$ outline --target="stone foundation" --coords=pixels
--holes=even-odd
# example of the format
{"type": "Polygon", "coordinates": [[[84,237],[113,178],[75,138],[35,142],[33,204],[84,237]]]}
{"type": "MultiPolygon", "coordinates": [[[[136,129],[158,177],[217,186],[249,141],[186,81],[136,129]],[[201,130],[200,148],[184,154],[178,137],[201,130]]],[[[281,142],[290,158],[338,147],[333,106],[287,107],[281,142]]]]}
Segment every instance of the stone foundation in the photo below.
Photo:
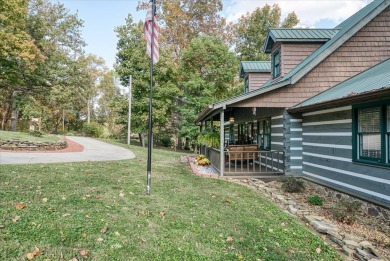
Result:
{"type": "Polygon", "coordinates": [[[18,139],[14,139],[2,141],[0,139],[0,149],[5,150],[19,151],[21,150],[38,151],[55,150],[59,150],[63,149],[67,147],[67,142],[65,138],[61,137],[59,141],[55,142],[40,142],[22,141],[18,139]]]}
{"type": "Polygon", "coordinates": [[[320,194],[326,195],[333,198],[337,198],[338,200],[359,201],[361,204],[361,210],[366,214],[373,217],[378,218],[382,218],[390,222],[390,210],[385,208],[366,201],[358,199],[358,198],[352,196],[332,189],[321,185],[316,184],[312,182],[305,180],[305,186],[312,189],[320,194]]]}

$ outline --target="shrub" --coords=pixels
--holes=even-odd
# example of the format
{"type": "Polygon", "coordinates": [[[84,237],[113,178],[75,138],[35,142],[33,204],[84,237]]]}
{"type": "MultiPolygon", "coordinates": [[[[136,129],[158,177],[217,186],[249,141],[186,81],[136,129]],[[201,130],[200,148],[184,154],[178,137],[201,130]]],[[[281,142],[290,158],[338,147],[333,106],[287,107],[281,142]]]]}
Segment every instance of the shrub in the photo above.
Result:
{"type": "Polygon", "coordinates": [[[205,158],[203,159],[198,161],[197,164],[197,165],[202,166],[206,166],[210,164],[211,163],[209,159],[205,158]]]}
{"type": "Polygon", "coordinates": [[[201,154],[197,156],[196,155],[195,161],[196,165],[201,166],[205,166],[210,164],[211,163],[210,160],[205,157],[205,155],[201,154]]]}
{"type": "Polygon", "coordinates": [[[295,193],[302,192],[304,189],[304,183],[302,180],[292,177],[288,177],[281,180],[282,184],[282,189],[286,192],[291,193],[295,193]]]}
{"type": "Polygon", "coordinates": [[[195,159],[196,161],[206,158],[205,155],[201,154],[200,154],[196,156],[195,159]]]}
{"type": "Polygon", "coordinates": [[[170,138],[171,137],[165,136],[161,137],[160,140],[161,146],[166,147],[170,147],[172,144],[172,142],[170,138]]]}
{"type": "Polygon", "coordinates": [[[45,134],[43,132],[38,130],[33,130],[35,131],[29,131],[29,134],[35,137],[41,137],[45,134]]]}
{"type": "Polygon", "coordinates": [[[93,123],[84,123],[83,127],[83,131],[84,135],[88,136],[89,137],[99,137],[103,134],[103,130],[102,126],[95,122],[91,122],[93,123]]]}
{"type": "Polygon", "coordinates": [[[356,217],[356,215],[358,212],[360,208],[362,203],[358,201],[341,200],[332,208],[332,212],[333,216],[337,221],[342,222],[346,224],[351,224],[355,221],[356,217]]]}
{"type": "Polygon", "coordinates": [[[315,205],[322,206],[323,204],[323,199],[320,197],[316,195],[312,195],[314,196],[309,196],[307,202],[313,205],[315,205]]]}
{"type": "Polygon", "coordinates": [[[385,243],[385,246],[389,248],[390,248],[390,242],[386,242],[388,243],[385,243]]]}

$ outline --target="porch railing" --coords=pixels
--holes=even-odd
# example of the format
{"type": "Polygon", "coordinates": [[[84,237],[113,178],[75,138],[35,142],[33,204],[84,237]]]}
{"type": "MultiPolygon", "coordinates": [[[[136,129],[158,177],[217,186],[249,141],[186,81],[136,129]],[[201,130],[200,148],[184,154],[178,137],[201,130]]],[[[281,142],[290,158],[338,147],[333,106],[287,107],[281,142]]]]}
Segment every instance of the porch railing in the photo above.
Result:
{"type": "Polygon", "coordinates": [[[208,157],[211,163],[216,170],[220,173],[221,166],[220,161],[220,150],[215,149],[211,148],[208,148],[208,157]]]}
{"type": "Polygon", "coordinates": [[[225,152],[225,175],[240,174],[284,174],[285,168],[285,158],[284,151],[236,151],[232,152],[225,152]]]}
{"type": "MultiPolygon", "coordinates": [[[[241,175],[264,175],[285,174],[285,155],[284,151],[244,151],[224,151],[225,162],[224,171],[224,175],[228,176],[241,175]]],[[[200,152],[210,159],[211,163],[218,172],[221,172],[220,159],[220,151],[217,149],[210,148],[204,145],[200,146],[200,152]]]]}

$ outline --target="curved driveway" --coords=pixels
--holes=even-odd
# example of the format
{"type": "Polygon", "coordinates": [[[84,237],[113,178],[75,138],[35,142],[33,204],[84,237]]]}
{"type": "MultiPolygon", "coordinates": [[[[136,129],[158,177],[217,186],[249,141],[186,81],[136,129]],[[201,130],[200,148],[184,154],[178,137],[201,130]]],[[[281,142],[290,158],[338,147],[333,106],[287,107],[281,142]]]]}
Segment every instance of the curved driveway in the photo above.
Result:
{"type": "Polygon", "coordinates": [[[30,152],[26,153],[22,152],[0,152],[0,164],[19,164],[42,163],[71,162],[94,161],[122,160],[135,158],[135,154],[127,149],[106,143],[95,139],[83,137],[77,137],[73,136],[67,138],[85,147],[84,150],[80,152],[55,152],[51,153],[47,152],[43,153],[37,152],[30,152]]]}

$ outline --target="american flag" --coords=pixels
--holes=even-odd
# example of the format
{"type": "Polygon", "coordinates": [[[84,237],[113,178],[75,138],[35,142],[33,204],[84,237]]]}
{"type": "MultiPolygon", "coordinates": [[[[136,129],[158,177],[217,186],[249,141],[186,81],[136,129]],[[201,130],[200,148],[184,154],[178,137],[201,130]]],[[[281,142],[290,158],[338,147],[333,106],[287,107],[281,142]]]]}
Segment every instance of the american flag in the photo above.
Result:
{"type": "Polygon", "coordinates": [[[151,54],[152,50],[152,37],[153,39],[153,64],[158,62],[159,60],[159,55],[158,34],[158,29],[157,20],[154,8],[153,1],[154,0],[150,0],[148,9],[144,25],[144,36],[147,42],[147,47],[146,52],[148,56],[152,58],[151,54]],[[153,31],[152,29],[153,18],[153,14],[154,16],[154,29],[153,31]],[[153,34],[152,36],[152,30],[153,34]]]}

